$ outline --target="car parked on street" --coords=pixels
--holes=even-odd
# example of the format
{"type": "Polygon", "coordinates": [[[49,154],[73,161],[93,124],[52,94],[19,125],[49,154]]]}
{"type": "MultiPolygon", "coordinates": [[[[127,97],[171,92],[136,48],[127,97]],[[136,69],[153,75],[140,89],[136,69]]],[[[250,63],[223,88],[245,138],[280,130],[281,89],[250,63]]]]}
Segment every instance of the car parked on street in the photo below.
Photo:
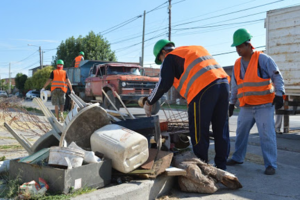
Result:
{"type": "Polygon", "coordinates": [[[36,97],[40,97],[40,91],[35,90],[31,90],[27,92],[25,96],[25,99],[30,99],[31,100],[36,97]]]}
{"type": "Polygon", "coordinates": [[[0,97],[8,97],[8,95],[6,91],[0,90],[0,97]]]}

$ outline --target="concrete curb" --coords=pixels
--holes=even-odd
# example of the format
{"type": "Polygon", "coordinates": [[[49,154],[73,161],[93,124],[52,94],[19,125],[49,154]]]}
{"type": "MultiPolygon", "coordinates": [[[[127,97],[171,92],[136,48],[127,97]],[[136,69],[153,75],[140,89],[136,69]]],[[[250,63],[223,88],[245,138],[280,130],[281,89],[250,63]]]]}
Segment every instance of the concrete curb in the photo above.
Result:
{"type": "Polygon", "coordinates": [[[152,180],[146,179],[148,180],[138,180],[114,186],[102,188],[90,193],[71,198],[73,200],[80,200],[84,199],[93,200],[117,200],[115,199],[122,200],[153,200],[164,195],[168,194],[171,189],[172,189],[175,182],[175,177],[169,177],[165,175],[159,175],[156,179],[152,180]]]}

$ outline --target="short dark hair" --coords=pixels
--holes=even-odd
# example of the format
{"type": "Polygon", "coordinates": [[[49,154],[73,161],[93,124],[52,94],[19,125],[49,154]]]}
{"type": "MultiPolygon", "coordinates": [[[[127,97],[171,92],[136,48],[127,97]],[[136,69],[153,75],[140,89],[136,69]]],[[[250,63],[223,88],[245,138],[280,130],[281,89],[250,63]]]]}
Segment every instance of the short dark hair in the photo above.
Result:
{"type": "Polygon", "coordinates": [[[161,50],[158,55],[159,58],[160,54],[161,56],[162,50],[164,50],[168,53],[174,50],[172,49],[164,49],[166,47],[173,47],[175,46],[171,43],[170,43],[166,45],[161,49],[161,50]]]}

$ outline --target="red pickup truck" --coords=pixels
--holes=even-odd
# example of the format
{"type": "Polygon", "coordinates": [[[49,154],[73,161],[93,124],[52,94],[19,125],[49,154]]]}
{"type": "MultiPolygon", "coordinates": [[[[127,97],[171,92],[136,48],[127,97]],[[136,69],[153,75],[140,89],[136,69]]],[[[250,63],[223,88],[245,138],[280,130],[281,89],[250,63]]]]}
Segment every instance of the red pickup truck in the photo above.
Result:
{"type": "MultiPolygon", "coordinates": [[[[90,68],[89,76],[85,80],[85,96],[93,101],[96,101],[102,103],[103,107],[109,109],[113,110],[114,109],[103,93],[102,94],[102,89],[106,92],[109,97],[113,102],[118,109],[120,106],[120,102],[116,96],[114,92],[115,91],[118,93],[125,105],[132,103],[137,103],[140,98],[147,97],[151,93],[159,79],[158,77],[141,76],[140,72],[141,68],[138,64],[118,63],[106,63],[95,65],[90,68]]],[[[156,114],[160,108],[160,100],[152,106],[152,115],[156,114]]]]}

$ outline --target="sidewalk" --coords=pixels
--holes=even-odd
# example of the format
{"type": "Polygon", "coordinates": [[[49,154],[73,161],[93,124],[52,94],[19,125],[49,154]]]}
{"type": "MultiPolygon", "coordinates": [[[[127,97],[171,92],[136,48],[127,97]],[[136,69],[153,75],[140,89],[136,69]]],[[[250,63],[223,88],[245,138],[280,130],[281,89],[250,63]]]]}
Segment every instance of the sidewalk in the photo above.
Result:
{"type": "MultiPolygon", "coordinates": [[[[291,130],[297,130],[299,131],[287,134],[277,135],[278,153],[278,168],[275,175],[270,176],[264,175],[264,168],[258,133],[255,125],[250,134],[245,164],[234,166],[228,166],[227,170],[238,177],[244,188],[237,190],[230,190],[222,186],[220,190],[214,194],[208,195],[209,194],[187,193],[182,192],[175,186],[176,182],[174,178],[160,177],[155,180],[143,180],[100,189],[94,192],[73,198],[74,199],[99,199],[138,200],[155,199],[155,197],[168,194],[168,200],[174,200],[178,199],[193,200],[199,199],[208,200],[222,199],[223,200],[241,199],[278,200],[293,200],[300,199],[300,172],[300,116],[294,116],[290,118],[291,130]],[[173,185],[173,190],[168,191],[173,185]]],[[[231,155],[234,150],[235,132],[236,128],[237,116],[230,117],[231,155]]],[[[210,153],[214,154],[214,142],[211,140],[210,153]]]]}

